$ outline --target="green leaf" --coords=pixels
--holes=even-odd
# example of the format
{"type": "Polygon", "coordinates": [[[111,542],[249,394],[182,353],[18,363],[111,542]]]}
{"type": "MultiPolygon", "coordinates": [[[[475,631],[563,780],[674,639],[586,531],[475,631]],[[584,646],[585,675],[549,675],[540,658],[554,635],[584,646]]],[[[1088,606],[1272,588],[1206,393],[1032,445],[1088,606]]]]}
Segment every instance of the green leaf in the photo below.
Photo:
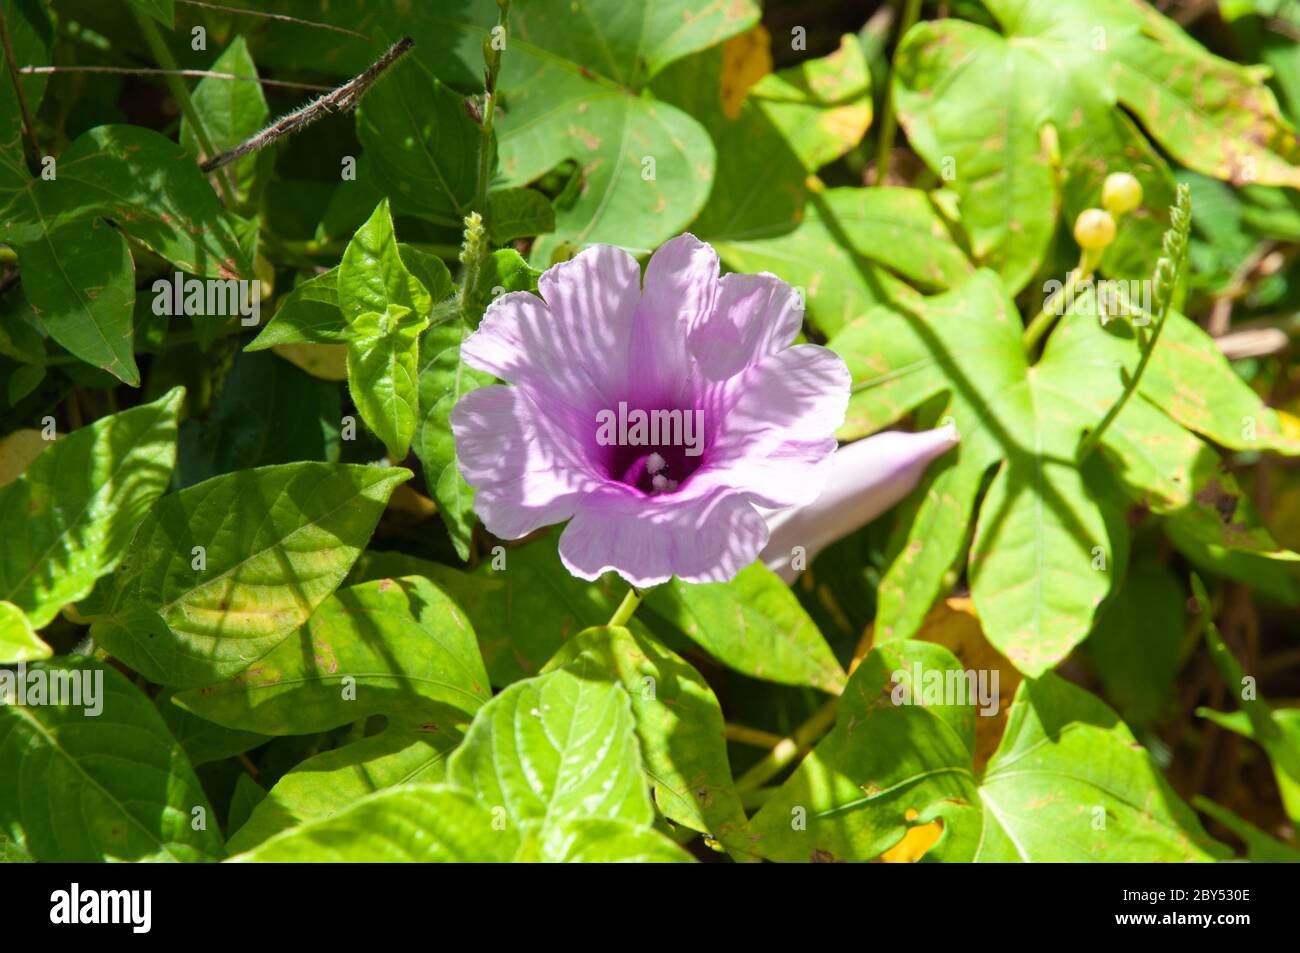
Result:
{"type": "MultiPolygon", "coordinates": [[[[473,492],[459,471],[454,438],[450,426],[450,415],[461,398],[470,391],[492,383],[495,378],[465,365],[460,356],[460,345],[471,330],[463,315],[458,314],[434,323],[425,331],[420,342],[419,395],[420,419],[413,447],[424,471],[427,488],[437,504],[459,556],[467,560],[473,524],[473,492]]],[[[535,291],[538,273],[528,267],[513,249],[501,249],[489,256],[480,272],[478,286],[484,296],[471,295],[470,315],[480,317],[492,297],[512,291],[535,291]]]]}
{"type": "Polygon", "coordinates": [[[194,715],[174,702],[175,692],[169,689],[160,693],[155,700],[157,711],[171,734],[184,750],[192,765],[196,766],[232,757],[244,753],[269,741],[271,737],[257,733],[229,729],[194,715]]]}
{"type": "Polygon", "coordinates": [[[406,265],[395,240],[387,198],[350,240],[339,268],[337,287],[340,307],[348,324],[348,350],[347,361],[349,390],[364,421],[385,444],[391,458],[398,463],[406,456],[415,431],[419,409],[417,379],[419,334],[430,324],[432,301],[428,290],[406,265]]]}
{"type": "Polygon", "coordinates": [[[597,671],[621,685],[630,698],[647,777],[659,810],[671,821],[710,834],[725,845],[738,836],[747,821],[732,779],[723,732],[724,722],[720,704],[706,681],[689,663],[657,641],[635,620],[629,628],[597,626],[583,631],[565,644],[547,666],[547,670],[574,667],[588,679],[597,671]]]}
{"type": "Polygon", "coordinates": [[[436,79],[418,59],[409,56],[374,85],[357,110],[357,136],[365,152],[363,160],[379,187],[388,194],[399,212],[424,216],[438,222],[459,227],[476,194],[480,131],[476,122],[467,113],[462,96],[436,79]]]}
{"type": "MultiPolygon", "coordinates": [[[[236,36],[212,65],[211,71],[240,77],[240,80],[212,77],[202,78],[191,93],[192,102],[215,149],[221,151],[232,148],[261,130],[269,117],[269,109],[258,78],[258,73],[243,36],[236,36]]],[[[270,175],[274,152],[263,150],[243,157],[225,166],[221,174],[231,177],[241,204],[249,200],[270,175]]],[[[182,119],[180,143],[195,156],[202,156],[202,149],[188,120],[182,119]]]]}
{"type": "Polygon", "coordinates": [[[132,354],[134,271],[127,243],[108,221],[184,271],[197,275],[233,279],[252,272],[229,217],[192,158],[179,146],[149,128],[109,124],[83,133],[58,159],[52,180],[28,177],[20,150],[0,151],[0,220],[6,221],[7,239],[18,254],[25,293],[52,337],[78,357],[135,387],[140,379],[132,354]]]}
{"type": "Polygon", "coordinates": [[[473,624],[491,682],[499,687],[538,673],[570,636],[585,628],[604,624],[619,602],[604,586],[588,584],[570,575],[559,560],[554,533],[548,539],[492,556],[470,572],[391,551],[367,551],[358,561],[348,581],[352,583],[397,576],[418,575],[431,579],[456,602],[473,624]]]}
{"type": "Polygon", "coordinates": [[[491,241],[498,245],[504,245],[518,238],[537,236],[555,230],[555,211],[549,199],[538,191],[526,188],[510,188],[491,192],[488,196],[488,222],[491,241]]]}
{"type": "Polygon", "coordinates": [[[1130,112],[1161,148],[1187,167],[1229,181],[1294,186],[1300,183],[1300,145],[1257,72],[1210,54],[1171,21],[1144,4],[1096,3],[1091,0],[991,0],[986,4],[1006,34],[954,19],[916,24],[900,45],[893,93],[911,145],[961,196],[963,222],[969,231],[977,262],[996,266],[1013,292],[1023,287],[1041,263],[1051,241],[1062,191],[1054,171],[1058,154],[1065,164],[1064,188],[1068,213],[1095,204],[1105,173],[1125,170],[1138,176],[1145,192],[1143,213],[1124,223],[1125,246],[1110,250],[1106,261],[1135,277],[1149,271],[1171,186],[1168,168],[1123,110],[1130,112]]]}
{"type": "Polygon", "coordinates": [[[492,813],[464,792],[426,785],[410,785],[392,788],[363,799],[336,814],[310,821],[276,836],[247,852],[230,859],[234,862],[418,862],[510,862],[521,848],[521,837],[514,828],[494,829],[492,813]]]}
{"type": "Polygon", "coordinates": [[[329,818],[314,821],[288,831],[231,860],[242,862],[574,862],[690,862],[689,856],[657,832],[619,821],[584,819],[566,821],[541,831],[500,826],[493,812],[463,792],[441,786],[411,785],[380,792],[329,818]]]}
{"type": "MultiPolygon", "coordinates": [[[[181,748],[169,734],[149,699],[112,668],[88,659],[62,659],[57,663],[33,663],[26,668],[28,705],[0,704],[0,829],[37,860],[66,862],[166,860],[197,861],[217,859],[224,853],[211,808],[181,748]],[[79,693],[82,704],[52,704],[55,685],[79,693]],[[34,679],[48,685],[45,703],[35,703],[32,695],[34,679]]],[[[0,673],[0,689],[11,691],[17,686],[5,684],[7,673],[0,673]]]]}
{"type": "Polygon", "coordinates": [[[429,292],[407,266],[396,242],[388,202],[387,198],[377,206],[367,222],[358,229],[349,242],[338,270],[337,289],[339,307],[350,327],[368,313],[383,314],[395,305],[412,311],[415,318],[427,322],[432,303],[429,292]]]}
{"type": "Polygon", "coordinates": [[[1245,843],[1247,849],[1246,860],[1256,863],[1300,863],[1300,848],[1280,841],[1241,818],[1232,811],[1198,795],[1193,802],[1196,808],[1220,823],[1245,843]]]}
{"type": "Polygon", "coordinates": [[[1092,352],[1076,329],[1097,319],[1078,305],[1051,337],[1044,358],[1030,369],[1021,342],[1021,327],[997,277],[983,270],[955,291],[892,309],[877,308],[845,328],[829,342],[845,359],[855,384],[842,437],[853,437],[883,428],[932,398],[944,395],[962,444],[933,470],[906,540],[881,582],[877,637],[909,638],[959,566],[978,492],[990,467],[995,471],[982,503],[970,548],[969,573],[974,604],[992,643],[1022,671],[1034,677],[1061,661],[1088,633],[1094,613],[1111,588],[1110,566],[1126,543],[1124,526],[1108,521],[1095,486],[1073,462],[1082,431],[1094,426],[1121,388],[1116,367],[1092,352]]]}
{"type": "Polygon", "coordinates": [[[472,626],[452,601],[433,583],[421,577],[381,579],[341,589],[324,601],[301,629],[232,680],[177,695],[177,703],[203,718],[231,728],[272,735],[303,734],[328,730],[375,714],[426,710],[434,702],[472,715],[491,695],[472,626]]]}
{"type": "Polygon", "coordinates": [[[629,697],[622,687],[580,665],[572,669],[561,669],[511,685],[480,710],[448,766],[448,780],[454,786],[470,792],[483,804],[502,808],[511,826],[533,823],[544,825],[579,818],[618,820],[641,826],[651,823],[653,811],[644,777],[629,697]]]}
{"type": "Polygon", "coordinates": [[[1140,733],[1152,724],[1170,700],[1182,663],[1182,648],[1185,632],[1185,591],[1174,574],[1151,554],[1133,560],[1120,590],[1108,604],[1084,646],[1105,689],[1105,694],[1132,728],[1140,733]]]}
{"type": "MultiPolygon", "coordinates": [[[[651,0],[633,17],[619,0],[595,0],[582,5],[577,23],[567,0],[546,0],[512,7],[498,88],[508,107],[496,119],[503,186],[527,185],[566,161],[573,161],[580,179],[570,201],[556,207],[556,229],[534,245],[533,260],[548,261],[555,246],[567,241],[581,246],[601,242],[651,249],[683,229],[703,205],[713,179],[715,149],[703,127],[686,113],[646,94],[650,79],[672,61],[722,41],[758,22],[758,8],[749,0],[700,8],[688,0],[651,0]]],[[[451,78],[481,74],[481,48],[497,18],[496,3],[478,0],[459,11],[422,6],[404,22],[417,42],[416,51],[434,71],[451,78]]]]}
{"type": "Polygon", "coordinates": [[[341,582],[368,539],[394,488],[410,477],[409,471],[395,468],[304,462],[245,470],[217,477],[162,498],[142,523],[116,578],[108,615],[98,618],[91,632],[97,643],[151,680],[179,688],[206,686],[243,670],[270,651],[303,622],[341,582]]]}
{"type": "Polygon", "coordinates": [[[339,455],[340,397],[337,385],[315,378],[275,355],[263,353],[239,353],[225,377],[220,396],[206,420],[189,420],[181,427],[179,437],[179,482],[184,487],[222,473],[259,466],[305,460],[337,461],[339,455]]]}
{"type": "Polygon", "coordinates": [[[0,488],[0,524],[25,528],[8,540],[0,557],[0,598],[23,609],[35,630],[51,621],[62,606],[87,596],[98,578],[112,571],[124,554],[132,534],[150,506],[168,488],[174,463],[177,420],[185,394],[183,388],[175,388],[155,402],[103,418],[54,442],[37,457],[15,481],[0,488]]]}
{"type": "Polygon", "coordinates": [[[870,860],[901,841],[909,827],[941,822],[943,833],[926,858],[950,861],[1183,861],[1215,859],[1227,852],[1203,832],[1194,814],[1166,784],[1147,753],[1110,709],[1081,689],[1051,675],[1020,684],[1000,746],[979,780],[971,772],[976,710],[966,697],[944,692],[944,685],[969,688],[957,661],[946,649],[925,643],[897,642],[874,649],[854,672],[843,695],[836,725],[751,821],[752,844],[761,857],[783,861],[870,860]]]}
{"type": "Polygon", "coordinates": [[[331,817],[372,793],[407,783],[431,784],[444,780],[447,757],[463,738],[455,712],[448,711],[449,719],[423,721],[404,716],[389,719],[388,727],[381,733],[305,759],[281,777],[227,842],[231,853],[247,851],[275,835],[310,820],[331,817]]]}
{"type": "Polygon", "coordinates": [[[732,581],[725,583],[688,584],[676,580],[647,594],[646,605],[676,627],[716,659],[746,675],[783,684],[814,687],[837,695],[843,688],[846,675],[816,626],[793,594],[776,575],[758,562],[743,569],[732,581]]]}
{"type": "Polygon", "coordinates": [[[258,351],[289,343],[308,343],[341,344],[348,341],[347,323],[340,310],[337,287],[339,268],[335,267],[301,282],[282,298],[273,317],[253,340],[244,349],[248,351],[258,351]]]}
{"type": "Polygon", "coordinates": [[[418,351],[420,331],[428,322],[427,317],[422,321],[402,305],[391,305],[383,315],[371,312],[362,315],[350,325],[351,339],[347,353],[347,374],[350,393],[363,419],[385,445],[391,461],[400,462],[406,457],[416,429],[419,410],[418,377],[418,351]]]}
{"type": "Polygon", "coordinates": [[[0,664],[32,661],[49,657],[53,650],[37,636],[26,616],[19,607],[10,602],[0,600],[0,664]]]}

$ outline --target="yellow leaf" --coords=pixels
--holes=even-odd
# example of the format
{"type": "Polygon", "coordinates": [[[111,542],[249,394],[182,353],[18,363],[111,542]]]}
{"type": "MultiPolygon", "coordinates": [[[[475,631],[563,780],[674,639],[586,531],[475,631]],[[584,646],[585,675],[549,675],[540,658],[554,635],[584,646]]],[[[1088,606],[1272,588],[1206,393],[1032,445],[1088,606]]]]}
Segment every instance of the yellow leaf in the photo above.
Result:
{"type": "Polygon", "coordinates": [[[331,381],[343,381],[347,379],[347,344],[337,344],[292,343],[277,345],[271,349],[278,355],[294,364],[307,373],[318,378],[331,381]]]}
{"type": "Polygon", "coordinates": [[[51,442],[44,440],[39,430],[30,429],[23,429],[14,432],[0,440],[0,486],[10,483],[23,473],[27,467],[51,442]]]}
{"type": "MultiPolygon", "coordinates": [[[[916,863],[939,840],[943,829],[942,820],[936,820],[928,823],[909,828],[903,839],[893,847],[881,854],[879,860],[884,863],[916,863]]],[[[918,812],[912,807],[905,812],[905,819],[910,822],[918,816],[918,812]]]]}
{"type": "Polygon", "coordinates": [[[770,47],[770,36],[764,27],[760,24],[726,41],[723,47],[723,62],[721,78],[721,95],[724,113],[728,119],[736,119],[751,88],[771,71],[773,65],[770,47]]]}

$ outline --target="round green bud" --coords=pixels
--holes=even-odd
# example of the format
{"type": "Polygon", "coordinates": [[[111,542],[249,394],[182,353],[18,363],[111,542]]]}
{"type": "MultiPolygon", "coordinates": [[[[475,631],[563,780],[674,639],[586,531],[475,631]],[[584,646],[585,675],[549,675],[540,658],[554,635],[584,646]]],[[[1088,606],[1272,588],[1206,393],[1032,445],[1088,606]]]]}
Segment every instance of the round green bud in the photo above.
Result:
{"type": "Polygon", "coordinates": [[[1116,232],[1116,224],[1111,214],[1103,209],[1089,208],[1080,213],[1076,220],[1073,232],[1074,238],[1081,248],[1091,251],[1098,251],[1108,246],[1114,239],[1116,232]]]}
{"type": "Polygon", "coordinates": [[[1121,215],[1140,206],[1143,198],[1142,186],[1133,175],[1123,172],[1109,174],[1104,182],[1102,194],[1102,203],[1105,209],[1113,215],[1121,215]]]}

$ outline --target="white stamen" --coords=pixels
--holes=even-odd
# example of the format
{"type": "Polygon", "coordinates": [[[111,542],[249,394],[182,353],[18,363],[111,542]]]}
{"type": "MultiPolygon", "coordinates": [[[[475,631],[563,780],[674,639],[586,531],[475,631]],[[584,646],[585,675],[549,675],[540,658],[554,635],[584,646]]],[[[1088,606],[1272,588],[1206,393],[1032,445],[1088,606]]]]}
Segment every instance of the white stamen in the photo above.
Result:
{"type": "Polygon", "coordinates": [[[645,466],[648,473],[652,475],[657,474],[666,467],[666,461],[658,452],[653,452],[647,457],[645,466]]]}
{"type": "Polygon", "coordinates": [[[655,474],[652,479],[652,486],[655,491],[664,491],[670,482],[666,477],[661,474],[655,474]]]}

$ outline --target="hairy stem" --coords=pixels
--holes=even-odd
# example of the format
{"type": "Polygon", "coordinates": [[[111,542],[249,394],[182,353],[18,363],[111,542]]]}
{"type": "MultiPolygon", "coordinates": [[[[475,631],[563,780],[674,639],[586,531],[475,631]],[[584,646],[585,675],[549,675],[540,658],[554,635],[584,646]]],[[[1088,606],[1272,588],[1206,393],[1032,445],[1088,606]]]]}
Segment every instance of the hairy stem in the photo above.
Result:
{"type": "Polygon", "coordinates": [[[297,131],[324,116],[347,111],[354,108],[364,94],[383,73],[414,46],[414,41],[408,36],[394,44],[369,67],[353,79],[281,118],[227,151],[211,156],[200,165],[204,172],[210,172],[271,144],[283,136],[297,131]]]}
{"type": "MultiPolygon", "coordinates": [[[[484,44],[484,97],[479,121],[480,129],[475,195],[470,216],[466,220],[465,242],[461,255],[463,265],[460,293],[460,309],[466,319],[470,298],[477,283],[482,264],[489,251],[489,217],[487,196],[493,170],[494,150],[494,120],[496,104],[496,86],[500,68],[501,51],[495,47],[493,36],[484,44]]],[[[509,0],[498,0],[499,14],[497,26],[504,30],[508,21],[509,0]]]]}

